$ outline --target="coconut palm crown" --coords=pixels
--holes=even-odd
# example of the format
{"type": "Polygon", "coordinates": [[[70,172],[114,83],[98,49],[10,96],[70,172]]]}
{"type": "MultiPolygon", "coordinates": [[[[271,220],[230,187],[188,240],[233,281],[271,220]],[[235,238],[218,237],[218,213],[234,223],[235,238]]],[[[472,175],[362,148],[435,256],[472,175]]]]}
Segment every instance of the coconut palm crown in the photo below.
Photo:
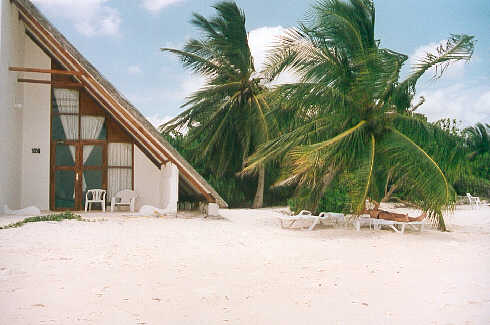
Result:
{"type": "Polygon", "coordinates": [[[400,82],[400,71],[408,56],[383,48],[374,35],[375,11],[373,0],[324,0],[316,3],[308,14],[306,20],[296,28],[292,29],[278,41],[277,46],[270,54],[264,73],[271,81],[285,70],[293,71],[299,78],[299,82],[277,86],[274,92],[286,108],[293,111],[296,119],[303,121],[301,125],[267,142],[248,160],[247,172],[269,160],[282,159],[284,165],[282,183],[296,183],[298,187],[311,192],[309,208],[314,209],[333,178],[348,175],[355,175],[350,197],[353,212],[359,214],[364,210],[366,199],[381,201],[388,182],[396,182],[402,180],[404,197],[428,213],[430,217],[441,229],[445,229],[442,211],[452,206],[454,193],[439,165],[416,142],[428,134],[428,126],[424,120],[412,113],[411,103],[414,96],[417,81],[428,70],[435,71],[434,77],[439,78],[452,62],[471,59],[474,43],[473,36],[461,35],[451,35],[447,41],[438,47],[436,53],[428,53],[415,65],[407,78],[400,82]]]}
{"type": "Polygon", "coordinates": [[[469,153],[468,158],[472,161],[476,156],[486,154],[484,153],[490,152],[490,124],[478,123],[475,126],[469,127],[464,130],[466,134],[468,147],[471,152],[469,153]]]}
{"type": "MultiPolygon", "coordinates": [[[[186,110],[163,126],[163,131],[168,132],[185,127],[189,128],[190,142],[197,137],[202,145],[195,152],[205,158],[218,176],[227,172],[236,173],[242,169],[244,162],[254,150],[268,138],[268,129],[266,119],[267,103],[263,95],[265,89],[261,84],[254,67],[253,60],[248,43],[248,36],[245,27],[245,15],[234,2],[221,2],[213,6],[218,14],[209,20],[198,14],[194,14],[191,22],[202,32],[202,38],[189,40],[185,45],[183,50],[165,48],[161,49],[177,55],[185,67],[201,75],[206,81],[205,86],[191,95],[183,106],[186,110]]],[[[253,207],[261,207],[263,198],[264,176],[264,168],[260,167],[257,193],[253,207]]]]}

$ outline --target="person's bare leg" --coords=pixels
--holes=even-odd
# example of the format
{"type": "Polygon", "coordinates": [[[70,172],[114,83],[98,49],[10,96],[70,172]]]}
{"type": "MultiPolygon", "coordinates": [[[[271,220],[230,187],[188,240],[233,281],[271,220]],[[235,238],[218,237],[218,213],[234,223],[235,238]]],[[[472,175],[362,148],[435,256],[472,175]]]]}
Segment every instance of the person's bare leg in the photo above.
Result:
{"type": "Polygon", "coordinates": [[[409,220],[408,215],[394,213],[380,210],[380,212],[378,218],[388,220],[400,222],[408,222],[409,220]]]}
{"type": "Polygon", "coordinates": [[[422,221],[426,216],[426,212],[422,212],[422,214],[420,216],[416,217],[408,217],[409,222],[416,221],[422,221]]]}

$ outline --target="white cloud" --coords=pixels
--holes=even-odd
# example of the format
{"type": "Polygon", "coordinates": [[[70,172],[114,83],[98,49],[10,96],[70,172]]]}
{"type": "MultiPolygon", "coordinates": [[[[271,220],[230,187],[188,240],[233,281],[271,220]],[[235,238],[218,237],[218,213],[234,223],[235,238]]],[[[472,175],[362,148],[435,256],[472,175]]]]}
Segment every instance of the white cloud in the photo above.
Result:
{"type": "Polygon", "coordinates": [[[448,87],[431,90],[423,90],[418,92],[416,96],[425,96],[426,102],[416,111],[427,115],[429,121],[435,121],[444,118],[449,118],[461,121],[464,126],[468,126],[473,125],[478,122],[484,122],[488,123],[490,120],[490,87],[474,87],[459,83],[448,87]]]}
{"type": "Polygon", "coordinates": [[[267,55],[274,47],[275,43],[279,40],[280,36],[284,35],[287,30],[281,26],[271,27],[266,26],[251,30],[248,36],[248,40],[251,53],[254,59],[254,64],[256,71],[261,71],[264,67],[267,55]]]}
{"type": "MultiPolygon", "coordinates": [[[[418,63],[418,61],[426,56],[426,53],[437,55],[437,49],[441,44],[445,44],[448,40],[443,40],[438,43],[433,42],[419,47],[415,49],[414,53],[409,56],[408,62],[411,68],[418,63]]],[[[455,79],[463,77],[466,60],[461,60],[459,61],[450,63],[450,65],[444,73],[444,78],[455,79]]],[[[435,69],[434,67],[426,72],[426,75],[431,77],[435,75],[435,69]]],[[[437,73],[440,73],[439,69],[437,73]]]]}
{"type": "Polygon", "coordinates": [[[128,74],[133,75],[138,75],[143,73],[141,69],[138,65],[131,65],[133,66],[129,66],[127,70],[128,70],[128,74]]]}
{"type": "MultiPolygon", "coordinates": [[[[264,26],[253,30],[249,32],[248,40],[251,53],[254,59],[254,65],[257,72],[259,72],[264,69],[267,56],[281,36],[285,34],[288,29],[281,26],[270,27],[264,26]]],[[[274,84],[287,83],[296,82],[297,79],[293,73],[285,70],[273,83],[274,84]]]]}
{"type": "Polygon", "coordinates": [[[146,118],[151,124],[157,128],[163,124],[171,120],[174,117],[168,116],[164,116],[160,114],[157,113],[150,116],[146,116],[146,118]]]}
{"type": "Polygon", "coordinates": [[[121,18],[118,10],[107,5],[108,0],[31,0],[51,16],[58,16],[68,20],[72,21],[77,31],[86,36],[105,35],[115,36],[119,34],[119,29],[121,22],[121,18]]]}
{"type": "Polygon", "coordinates": [[[183,78],[179,86],[179,88],[175,95],[178,98],[184,98],[190,95],[194,92],[198,90],[203,87],[205,83],[205,79],[197,75],[194,74],[187,77],[183,78]]]}
{"type": "Polygon", "coordinates": [[[130,101],[143,111],[149,118],[149,120],[156,121],[154,124],[171,116],[176,115],[183,110],[179,107],[185,102],[185,99],[204,85],[204,79],[196,75],[183,74],[179,74],[174,81],[167,86],[140,89],[136,92],[133,90],[129,90],[125,92],[130,101]],[[149,112],[158,112],[153,114],[149,112]]]}
{"type": "Polygon", "coordinates": [[[185,1],[186,0],[142,0],[143,6],[143,7],[152,12],[156,12],[170,5],[185,1]]]}

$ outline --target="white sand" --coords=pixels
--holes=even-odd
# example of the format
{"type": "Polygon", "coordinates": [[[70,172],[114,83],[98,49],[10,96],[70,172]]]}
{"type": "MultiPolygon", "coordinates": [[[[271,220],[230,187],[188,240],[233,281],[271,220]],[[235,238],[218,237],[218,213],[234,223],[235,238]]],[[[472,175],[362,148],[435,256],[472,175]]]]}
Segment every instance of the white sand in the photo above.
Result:
{"type": "MultiPolygon", "coordinates": [[[[490,207],[484,207],[476,212],[464,206],[447,218],[452,232],[445,233],[429,230],[422,233],[410,232],[402,235],[386,230],[375,232],[365,228],[359,231],[321,227],[313,231],[282,230],[277,220],[277,209],[221,211],[227,220],[213,220],[174,218],[130,218],[119,215],[105,216],[106,221],[92,222],[71,221],[28,224],[20,228],[0,230],[0,324],[290,324],[490,324],[490,207]]],[[[0,217],[0,224],[10,223],[14,218],[0,217]]]]}

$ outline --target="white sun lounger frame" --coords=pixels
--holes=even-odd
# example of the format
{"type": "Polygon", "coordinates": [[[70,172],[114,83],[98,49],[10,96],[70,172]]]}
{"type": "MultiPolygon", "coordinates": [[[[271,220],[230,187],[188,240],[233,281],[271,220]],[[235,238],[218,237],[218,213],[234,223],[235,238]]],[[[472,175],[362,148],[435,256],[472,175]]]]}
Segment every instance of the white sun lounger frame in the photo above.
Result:
{"type": "Polygon", "coordinates": [[[420,221],[404,222],[395,221],[382,219],[377,219],[371,218],[371,225],[375,228],[373,229],[378,230],[383,226],[387,226],[394,230],[395,232],[403,234],[407,225],[413,229],[422,232],[424,228],[425,224],[424,220],[420,221]],[[400,229],[399,229],[395,226],[400,226],[400,229]],[[416,226],[420,226],[418,230],[416,226]]]}
{"type": "Polygon", "coordinates": [[[318,223],[323,223],[327,221],[333,222],[336,224],[345,223],[345,215],[341,213],[323,212],[317,216],[313,215],[310,211],[306,210],[302,210],[299,214],[292,216],[285,216],[279,217],[281,224],[281,228],[289,228],[293,226],[297,220],[311,220],[312,223],[308,230],[313,230],[318,223]],[[291,222],[285,227],[285,222],[291,222]]]}
{"type": "Polygon", "coordinates": [[[297,222],[295,221],[304,220],[310,220],[312,221],[312,225],[307,230],[311,230],[317,225],[319,216],[314,216],[310,211],[306,210],[302,210],[301,212],[296,215],[290,216],[283,216],[279,217],[280,222],[282,228],[290,228],[297,222]],[[288,222],[290,223],[288,224],[284,224],[288,222]]]}

